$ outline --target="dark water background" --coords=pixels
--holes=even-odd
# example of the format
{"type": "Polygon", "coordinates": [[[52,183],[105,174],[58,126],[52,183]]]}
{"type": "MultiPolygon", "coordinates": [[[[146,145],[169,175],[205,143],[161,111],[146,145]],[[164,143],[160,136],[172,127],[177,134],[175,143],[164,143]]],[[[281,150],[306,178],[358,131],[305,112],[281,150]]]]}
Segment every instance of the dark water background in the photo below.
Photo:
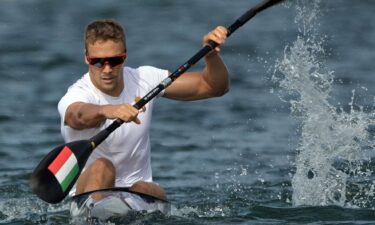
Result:
{"type": "MultiPolygon", "coordinates": [[[[300,139],[299,122],[291,116],[288,102],[281,101],[277,93],[278,85],[271,80],[276,60],[283,58],[285,47],[295,41],[299,33],[295,21],[297,10],[294,5],[302,1],[291,1],[286,5],[272,8],[255,17],[232,36],[222,48],[222,55],[231,73],[231,91],[222,98],[193,102],[176,102],[160,98],[155,109],[152,130],[152,160],[155,180],[165,187],[173,206],[172,215],[136,215],[128,221],[117,221],[116,225],[128,222],[132,224],[375,224],[375,204],[368,202],[365,207],[353,207],[327,204],[298,206],[293,204],[291,180],[295,170],[296,150],[300,139]]],[[[28,188],[28,179],[33,169],[43,156],[62,141],[59,130],[59,119],[56,107],[57,103],[68,87],[88,69],[83,60],[83,31],[85,26],[94,19],[115,18],[125,26],[129,53],[128,65],[134,67],[142,65],[150,65],[173,70],[195,53],[201,46],[202,36],[217,25],[229,25],[239,16],[259,1],[241,0],[232,1],[222,0],[211,1],[205,0],[177,1],[165,0],[117,1],[113,0],[99,1],[0,0],[0,220],[0,224],[69,224],[68,201],[58,205],[48,205],[37,199],[28,188]]],[[[375,0],[333,0],[321,2],[318,20],[319,32],[325,39],[326,54],[319,61],[335,73],[330,100],[333,105],[346,105],[351,101],[352,89],[356,89],[355,104],[364,106],[367,113],[374,111],[375,83],[375,0]]],[[[372,179],[374,168],[369,166],[370,176],[372,179]]],[[[372,196],[373,190],[368,190],[367,196],[372,196]]],[[[203,65],[197,64],[195,70],[203,65]]]]}

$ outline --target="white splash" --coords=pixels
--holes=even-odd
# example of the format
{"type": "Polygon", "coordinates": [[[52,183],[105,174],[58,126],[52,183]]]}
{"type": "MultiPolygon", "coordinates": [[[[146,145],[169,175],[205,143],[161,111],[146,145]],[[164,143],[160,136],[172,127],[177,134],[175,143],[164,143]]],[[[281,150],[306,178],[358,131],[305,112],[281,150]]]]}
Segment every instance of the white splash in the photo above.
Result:
{"type": "Polygon", "coordinates": [[[334,205],[352,207],[373,207],[373,197],[374,183],[370,180],[374,170],[369,166],[375,145],[368,129],[375,121],[375,113],[365,112],[362,106],[356,107],[354,100],[354,90],[352,100],[348,105],[349,110],[335,107],[330,101],[331,86],[334,78],[333,73],[325,68],[323,59],[326,54],[323,47],[324,39],[318,36],[317,27],[317,21],[319,13],[320,0],[297,0],[296,5],[297,14],[295,22],[298,26],[299,34],[296,41],[285,49],[283,58],[277,62],[275,72],[272,78],[279,86],[282,100],[289,102],[292,115],[301,122],[298,132],[301,134],[295,163],[296,171],[292,180],[293,195],[292,204],[297,205],[334,205]]]}
{"type": "Polygon", "coordinates": [[[40,223],[44,222],[48,220],[48,215],[55,213],[64,212],[68,210],[69,204],[64,203],[55,205],[50,205],[34,198],[24,197],[26,198],[16,198],[2,199],[0,206],[0,211],[4,218],[0,220],[0,223],[10,223],[16,221],[25,220],[30,221],[34,223],[40,223]]]}

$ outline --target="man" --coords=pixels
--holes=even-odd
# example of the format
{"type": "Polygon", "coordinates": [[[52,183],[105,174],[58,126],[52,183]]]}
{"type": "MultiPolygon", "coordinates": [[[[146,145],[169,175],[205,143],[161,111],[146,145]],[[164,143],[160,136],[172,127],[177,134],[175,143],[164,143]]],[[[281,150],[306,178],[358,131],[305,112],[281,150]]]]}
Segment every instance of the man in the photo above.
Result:
{"type": "MultiPolygon", "coordinates": [[[[118,118],[126,122],[114,132],[101,144],[97,147],[88,160],[86,165],[75,186],[69,194],[74,195],[95,190],[108,188],[116,186],[127,187],[134,191],[151,195],[163,199],[167,199],[164,191],[158,184],[153,183],[150,159],[150,150],[149,131],[154,100],[152,100],[141,110],[136,109],[131,105],[147,93],[169,75],[168,71],[148,66],[136,68],[123,67],[128,56],[124,32],[121,26],[114,20],[99,20],[87,25],[85,36],[85,60],[89,70],[82,78],[72,85],[58,104],[58,108],[61,118],[61,131],[66,142],[83,139],[88,139],[113,122],[111,121],[118,118]]],[[[227,68],[219,55],[219,47],[205,56],[206,65],[202,71],[186,73],[182,75],[159,95],[163,97],[179,100],[196,100],[219,96],[227,93],[229,84],[227,68]]],[[[227,35],[227,29],[220,26],[203,37],[203,46],[211,40],[219,44],[223,44],[227,35]]]]}

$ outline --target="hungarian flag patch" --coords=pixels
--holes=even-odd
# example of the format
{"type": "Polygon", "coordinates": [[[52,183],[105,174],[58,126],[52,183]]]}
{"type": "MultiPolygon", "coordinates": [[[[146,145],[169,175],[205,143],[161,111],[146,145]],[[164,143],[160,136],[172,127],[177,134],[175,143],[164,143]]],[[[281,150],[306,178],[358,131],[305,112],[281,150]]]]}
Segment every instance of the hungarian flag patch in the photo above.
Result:
{"type": "Polygon", "coordinates": [[[49,171],[53,173],[55,177],[58,181],[60,185],[63,192],[66,190],[77,175],[79,171],[79,167],[78,164],[77,159],[74,154],[69,147],[65,146],[63,149],[48,167],[49,171]]]}

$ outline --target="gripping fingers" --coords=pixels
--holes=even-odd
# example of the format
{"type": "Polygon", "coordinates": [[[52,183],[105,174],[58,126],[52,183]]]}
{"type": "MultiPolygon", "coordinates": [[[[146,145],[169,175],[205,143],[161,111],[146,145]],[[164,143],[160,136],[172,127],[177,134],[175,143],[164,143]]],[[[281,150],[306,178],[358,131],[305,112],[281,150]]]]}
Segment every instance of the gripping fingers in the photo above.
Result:
{"type": "MultiPolygon", "coordinates": [[[[206,35],[204,36],[203,40],[203,44],[206,45],[207,45],[210,40],[214,41],[215,42],[220,45],[224,44],[227,37],[227,34],[228,32],[226,28],[222,26],[219,26],[217,27],[206,35]]],[[[216,47],[215,49],[216,51],[220,51],[219,47],[216,47]]]]}
{"type": "Polygon", "coordinates": [[[129,104],[125,104],[120,106],[118,113],[118,118],[119,118],[125,122],[130,122],[132,121],[136,123],[136,124],[140,124],[141,122],[137,117],[139,112],[138,110],[129,104]]]}

